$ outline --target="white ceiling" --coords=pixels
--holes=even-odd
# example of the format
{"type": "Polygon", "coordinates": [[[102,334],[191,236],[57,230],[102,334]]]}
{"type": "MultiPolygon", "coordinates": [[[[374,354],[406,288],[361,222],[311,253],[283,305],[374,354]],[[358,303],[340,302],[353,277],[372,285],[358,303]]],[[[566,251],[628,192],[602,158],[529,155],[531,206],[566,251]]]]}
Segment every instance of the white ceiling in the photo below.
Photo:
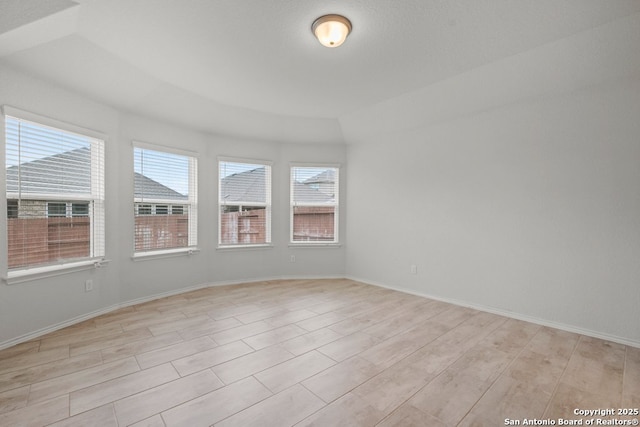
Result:
{"type": "MultiPolygon", "coordinates": [[[[625,44],[618,57],[637,59],[640,55],[636,38],[640,30],[640,0],[359,0],[182,0],[0,0],[0,60],[9,66],[79,92],[120,109],[175,122],[204,131],[292,142],[343,142],[342,124],[345,117],[359,117],[359,113],[416,94],[429,99],[433,110],[448,92],[430,90],[476,70],[496,76],[508,76],[528,69],[511,69],[515,61],[522,66],[522,57],[527,55],[539,62],[552,61],[585,65],[585,54],[593,62],[607,57],[608,44],[591,51],[571,45],[571,39],[592,40],[597,33],[616,34],[608,43],[625,44]],[[323,48],[313,37],[309,27],[315,18],[327,13],[341,13],[353,22],[353,32],[342,47],[334,49],[323,48]],[[618,23],[625,23],[627,29],[620,34],[618,23]],[[570,46],[558,55],[559,46],[570,46]]],[[[529,91],[515,80],[509,88],[510,98],[529,91]]],[[[420,116],[414,99],[411,114],[420,116]]],[[[636,72],[634,59],[626,72],[636,72]]],[[[458,105],[468,102],[457,93],[458,105]]],[[[598,74],[597,79],[606,78],[609,71],[598,74]]],[[[393,105],[396,113],[404,108],[393,105]]],[[[544,81],[554,81],[553,74],[544,81]]]]}

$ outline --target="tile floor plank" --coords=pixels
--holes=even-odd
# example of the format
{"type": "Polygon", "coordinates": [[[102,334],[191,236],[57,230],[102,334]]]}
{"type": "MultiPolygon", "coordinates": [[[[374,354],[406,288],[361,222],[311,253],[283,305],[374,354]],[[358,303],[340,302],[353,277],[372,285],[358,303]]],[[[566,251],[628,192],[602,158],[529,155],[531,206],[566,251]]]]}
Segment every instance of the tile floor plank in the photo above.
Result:
{"type": "Polygon", "coordinates": [[[109,324],[98,328],[94,327],[88,328],[84,327],[80,329],[72,326],[49,334],[41,338],[40,351],[72,344],[76,344],[95,339],[106,338],[116,336],[124,332],[122,326],[117,324],[109,324]]]}
{"type": "Polygon", "coordinates": [[[0,351],[0,361],[20,355],[25,355],[23,354],[38,352],[40,347],[40,340],[36,338],[36,340],[24,342],[5,349],[0,351]]]}
{"type": "Polygon", "coordinates": [[[272,395],[269,390],[252,377],[244,379],[220,389],[163,412],[162,417],[167,427],[179,427],[188,426],[193,427],[210,426],[219,421],[237,413],[272,395]]]}
{"type": "Polygon", "coordinates": [[[255,375],[256,380],[257,379],[274,393],[277,393],[298,383],[334,365],[336,362],[316,351],[312,351],[299,356],[267,369],[255,375]]]}
{"type": "Polygon", "coordinates": [[[171,364],[168,363],[110,380],[70,393],[70,413],[72,416],[106,404],[132,395],[169,382],[179,378],[178,374],[171,364]]]}
{"type": "Polygon", "coordinates": [[[28,385],[21,387],[12,389],[4,392],[0,392],[0,414],[22,408],[28,405],[27,404],[29,393],[30,386],[28,385]]]}
{"type": "Polygon", "coordinates": [[[289,325],[296,322],[301,321],[317,316],[317,314],[306,309],[299,309],[265,319],[265,322],[275,327],[279,327],[289,325]]]}
{"type": "Polygon", "coordinates": [[[137,361],[142,369],[144,369],[189,356],[214,348],[218,346],[214,341],[207,337],[203,337],[183,342],[138,354],[135,356],[137,361]]]}
{"type": "Polygon", "coordinates": [[[100,352],[93,352],[74,357],[62,359],[36,366],[22,369],[5,374],[0,375],[0,392],[22,386],[28,385],[57,377],[99,365],[103,362],[100,352]]]}
{"type": "Polygon", "coordinates": [[[162,418],[159,414],[158,414],[146,419],[130,425],[129,427],[166,427],[166,426],[162,418]]]}
{"type": "Polygon", "coordinates": [[[201,372],[175,380],[119,400],[114,403],[115,411],[119,424],[126,426],[145,419],[168,409],[179,405],[218,389],[224,386],[222,382],[210,369],[201,372]]]}
{"type": "Polygon", "coordinates": [[[255,374],[293,358],[294,354],[279,346],[273,346],[253,352],[221,364],[214,366],[211,370],[226,384],[230,384],[239,380],[255,374]]]}
{"type": "Polygon", "coordinates": [[[173,361],[173,365],[182,377],[189,375],[250,353],[254,350],[242,341],[236,341],[229,344],[218,346],[208,350],[173,361]]]}
{"type": "Polygon", "coordinates": [[[231,342],[251,337],[276,328],[263,321],[258,321],[253,323],[231,328],[223,331],[212,334],[211,337],[215,342],[221,345],[227,344],[231,342]]]}
{"type": "Polygon", "coordinates": [[[337,399],[373,377],[383,370],[370,362],[357,356],[354,356],[327,369],[302,382],[305,387],[321,398],[327,403],[329,403],[337,399]]]}
{"type": "MultiPolygon", "coordinates": [[[[140,314],[138,319],[127,319],[124,321],[120,322],[124,331],[128,331],[138,329],[145,327],[151,331],[153,335],[159,335],[163,333],[161,329],[174,322],[186,321],[187,317],[184,313],[180,312],[167,314],[168,313],[162,313],[151,312],[140,314]],[[153,328],[157,328],[156,332],[153,328]]],[[[168,328],[167,332],[172,332],[176,329],[168,328]]]]}
{"type": "Polygon", "coordinates": [[[324,345],[332,342],[343,337],[344,336],[328,328],[323,328],[288,340],[280,343],[280,346],[285,349],[296,355],[302,354],[311,350],[316,349],[324,345]]]}
{"type": "Polygon", "coordinates": [[[0,375],[19,370],[32,367],[67,358],[69,357],[69,348],[65,344],[65,346],[37,352],[31,352],[23,354],[18,354],[0,361],[0,375]]]}
{"type": "Polygon", "coordinates": [[[109,380],[127,375],[140,370],[139,366],[133,357],[116,361],[86,369],[74,372],[58,377],[32,384],[30,389],[29,404],[45,400],[98,384],[109,380]]]}
{"type": "Polygon", "coordinates": [[[345,319],[345,317],[334,312],[330,311],[305,320],[300,321],[296,322],[296,325],[306,330],[311,332],[334,324],[339,322],[345,319]]]}
{"type": "Polygon", "coordinates": [[[89,340],[85,340],[81,342],[73,343],[69,345],[70,355],[74,356],[104,349],[115,346],[150,338],[152,335],[148,328],[142,328],[124,332],[106,338],[94,338],[89,340]]]}
{"type": "Polygon", "coordinates": [[[75,415],[50,425],[49,427],[118,427],[118,422],[115,416],[113,405],[109,404],[75,415]]]}
{"type": "Polygon", "coordinates": [[[101,350],[100,353],[104,361],[107,362],[155,350],[182,342],[183,338],[176,332],[172,332],[162,335],[154,336],[131,342],[126,342],[122,344],[109,347],[101,350]]]}
{"type": "Polygon", "coordinates": [[[360,332],[356,332],[351,334],[318,348],[318,351],[338,362],[345,360],[366,350],[381,342],[380,340],[364,333],[360,332]]]}
{"type": "Polygon", "coordinates": [[[242,323],[233,317],[217,320],[208,320],[192,327],[180,330],[179,333],[183,339],[188,340],[207,335],[211,335],[216,333],[242,325],[242,323]]]}
{"type": "Polygon", "coordinates": [[[355,395],[349,393],[328,405],[296,424],[296,427],[315,427],[338,426],[374,426],[385,417],[384,415],[366,401],[355,395]]]}
{"type": "Polygon", "coordinates": [[[256,404],[251,407],[215,424],[216,427],[231,427],[235,426],[252,427],[275,426],[291,426],[302,420],[324,406],[325,403],[298,383],[290,388],[283,391],[256,404]]]}
{"type": "Polygon", "coordinates": [[[69,395],[64,395],[19,409],[1,414],[0,419],[3,426],[38,427],[44,426],[69,417],[69,395]]]}
{"type": "Polygon", "coordinates": [[[171,332],[176,332],[181,330],[199,326],[211,319],[205,315],[200,315],[195,317],[190,317],[182,316],[182,318],[173,320],[169,319],[163,319],[163,322],[159,322],[147,327],[154,336],[165,334],[171,332]]]}
{"type": "MultiPolygon", "coordinates": [[[[382,421],[375,426],[377,427],[447,427],[447,425],[441,421],[421,411],[410,405],[401,405],[398,409],[391,414],[382,421]]],[[[498,426],[503,424],[498,423],[494,424],[477,424],[477,426],[490,425],[498,426]]]]}
{"type": "Polygon", "coordinates": [[[621,407],[626,408],[640,408],[640,348],[627,347],[626,352],[623,386],[623,401],[621,407]]]}
{"type": "Polygon", "coordinates": [[[562,382],[569,385],[585,391],[594,390],[599,390],[599,393],[607,395],[620,401],[622,396],[623,377],[625,361],[625,346],[613,343],[582,336],[581,337],[562,377],[562,382]]]}

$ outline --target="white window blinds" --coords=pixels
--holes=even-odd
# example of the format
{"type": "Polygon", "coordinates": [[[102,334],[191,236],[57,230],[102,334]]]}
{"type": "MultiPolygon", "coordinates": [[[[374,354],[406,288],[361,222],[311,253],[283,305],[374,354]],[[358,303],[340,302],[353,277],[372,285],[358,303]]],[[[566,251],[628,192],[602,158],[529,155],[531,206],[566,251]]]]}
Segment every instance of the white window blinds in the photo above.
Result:
{"type": "Polygon", "coordinates": [[[219,245],[224,246],[269,244],[271,240],[271,168],[270,164],[258,163],[223,161],[219,161],[219,245]]]}
{"type": "Polygon", "coordinates": [[[178,154],[171,152],[134,145],[134,184],[135,252],[143,252],[192,247],[197,246],[197,160],[195,156],[178,154]]]}
{"type": "Polygon", "coordinates": [[[338,207],[339,169],[335,167],[295,166],[291,168],[291,201],[290,236],[292,243],[338,243],[338,207]]]}
{"type": "Polygon", "coordinates": [[[7,208],[8,264],[10,270],[17,270],[31,267],[65,263],[104,256],[104,140],[6,115],[5,120],[6,144],[6,186],[7,208]]]}

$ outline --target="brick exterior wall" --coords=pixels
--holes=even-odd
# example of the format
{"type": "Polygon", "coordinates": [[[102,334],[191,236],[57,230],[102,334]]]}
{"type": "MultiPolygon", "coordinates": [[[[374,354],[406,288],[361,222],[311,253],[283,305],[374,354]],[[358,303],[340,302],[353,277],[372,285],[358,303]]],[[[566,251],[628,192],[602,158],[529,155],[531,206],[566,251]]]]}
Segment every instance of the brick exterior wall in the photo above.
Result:
{"type": "Polygon", "coordinates": [[[135,217],[135,251],[143,251],[187,247],[189,242],[188,235],[188,215],[184,214],[182,215],[141,215],[135,217]]]}
{"type": "MultiPolygon", "coordinates": [[[[265,243],[266,236],[265,223],[266,211],[262,209],[243,212],[221,213],[221,244],[254,244],[265,243]]],[[[294,212],[294,241],[333,241],[335,236],[334,225],[334,207],[295,207],[294,212]]]]}
{"type": "MultiPolygon", "coordinates": [[[[65,218],[61,217],[45,218],[7,218],[9,269],[51,263],[64,259],[83,258],[90,256],[90,219],[86,217],[77,217],[65,218]]],[[[135,217],[135,251],[144,251],[184,247],[188,247],[188,215],[143,215],[135,217]]],[[[266,235],[265,218],[267,212],[263,209],[243,212],[222,213],[222,244],[254,244],[265,243],[266,235]]],[[[296,207],[294,211],[294,241],[331,241],[334,237],[334,207],[296,207]]]]}
{"type": "Polygon", "coordinates": [[[241,244],[254,244],[265,243],[266,239],[266,209],[258,209],[241,212],[221,213],[221,236],[220,241],[222,245],[241,244]]]}
{"type": "Polygon", "coordinates": [[[41,264],[53,263],[62,259],[89,257],[90,253],[89,217],[76,217],[70,218],[57,217],[53,218],[8,218],[7,222],[8,252],[8,268],[17,268],[41,264]]]}
{"type": "Polygon", "coordinates": [[[333,241],[335,236],[334,207],[294,207],[293,232],[293,241],[297,242],[308,241],[333,241]]]}
{"type": "MultiPolygon", "coordinates": [[[[78,258],[85,258],[90,256],[90,217],[63,217],[41,218],[8,218],[7,223],[8,251],[8,265],[10,269],[53,263],[63,260],[78,258]]],[[[135,217],[135,245],[136,251],[163,249],[188,246],[188,215],[155,215],[135,217]]]]}

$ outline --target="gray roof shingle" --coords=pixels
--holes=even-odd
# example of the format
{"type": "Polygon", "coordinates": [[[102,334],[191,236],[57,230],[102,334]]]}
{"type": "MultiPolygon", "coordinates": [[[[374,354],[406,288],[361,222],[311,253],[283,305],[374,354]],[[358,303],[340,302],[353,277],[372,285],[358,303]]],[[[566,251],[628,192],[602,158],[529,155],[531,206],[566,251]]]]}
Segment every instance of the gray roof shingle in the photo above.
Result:
{"type": "Polygon", "coordinates": [[[20,189],[23,194],[63,193],[74,194],[91,194],[90,171],[90,164],[89,160],[90,152],[88,148],[81,148],[69,151],[7,168],[6,172],[7,182],[7,192],[16,193],[20,189]]]}
{"type": "Polygon", "coordinates": [[[146,176],[136,172],[134,174],[134,198],[140,198],[155,199],[161,199],[181,201],[188,201],[188,196],[180,193],[146,176]]]}
{"type": "MultiPolygon", "coordinates": [[[[62,191],[71,194],[90,194],[90,149],[81,148],[19,165],[7,168],[7,192],[18,192],[18,178],[23,194],[34,193],[54,193],[62,191]]],[[[265,167],[254,169],[230,175],[222,179],[221,184],[222,200],[235,203],[265,203],[265,167]]],[[[146,176],[136,172],[134,176],[134,197],[139,198],[187,201],[188,197],[146,176]]],[[[299,202],[323,204],[333,202],[333,197],[305,184],[324,182],[333,182],[333,170],[328,170],[301,183],[296,181],[294,184],[295,200],[299,202]]]]}
{"type": "Polygon", "coordinates": [[[327,183],[335,183],[335,169],[327,169],[321,173],[312,177],[311,177],[304,181],[304,184],[327,183]]]}
{"type": "Polygon", "coordinates": [[[330,195],[323,193],[316,189],[310,187],[310,186],[300,183],[296,181],[294,184],[294,190],[295,200],[300,203],[313,203],[322,204],[334,202],[334,198],[330,195]]]}
{"type": "Polygon", "coordinates": [[[232,174],[222,179],[220,188],[222,201],[232,202],[265,203],[265,188],[266,182],[265,167],[258,168],[238,173],[232,174]]]}

